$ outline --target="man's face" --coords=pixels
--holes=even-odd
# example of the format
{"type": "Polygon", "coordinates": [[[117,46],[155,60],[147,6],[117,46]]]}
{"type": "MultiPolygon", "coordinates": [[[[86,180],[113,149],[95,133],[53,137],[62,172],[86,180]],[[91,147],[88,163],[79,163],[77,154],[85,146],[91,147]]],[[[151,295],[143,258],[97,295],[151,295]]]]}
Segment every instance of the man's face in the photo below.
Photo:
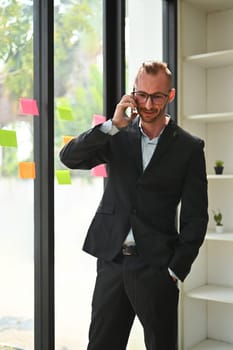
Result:
{"type": "Polygon", "coordinates": [[[164,116],[166,107],[168,103],[174,98],[174,89],[171,89],[171,83],[167,76],[163,72],[159,72],[157,75],[153,75],[142,72],[138,78],[135,88],[135,95],[134,95],[137,105],[137,109],[139,114],[141,118],[144,123],[153,123],[157,121],[160,117],[164,116]]]}

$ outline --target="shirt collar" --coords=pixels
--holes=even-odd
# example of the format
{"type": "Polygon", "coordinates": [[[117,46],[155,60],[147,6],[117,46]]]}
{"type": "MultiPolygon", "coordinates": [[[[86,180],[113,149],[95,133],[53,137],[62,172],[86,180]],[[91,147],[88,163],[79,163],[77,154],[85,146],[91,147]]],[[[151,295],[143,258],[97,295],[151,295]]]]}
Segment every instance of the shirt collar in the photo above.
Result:
{"type": "Polygon", "coordinates": [[[157,144],[158,140],[163,132],[166,126],[162,129],[159,135],[152,139],[149,138],[145,133],[142,128],[141,122],[141,118],[139,121],[139,127],[142,135],[145,141],[147,141],[149,143],[153,144],[157,144]]]}

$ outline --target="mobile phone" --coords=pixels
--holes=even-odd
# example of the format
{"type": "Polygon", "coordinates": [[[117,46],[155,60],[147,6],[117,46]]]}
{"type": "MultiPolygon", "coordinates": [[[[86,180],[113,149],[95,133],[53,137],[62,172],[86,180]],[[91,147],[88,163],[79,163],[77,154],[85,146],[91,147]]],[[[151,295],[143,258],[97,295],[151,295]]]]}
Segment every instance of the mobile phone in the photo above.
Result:
{"type": "MultiPolygon", "coordinates": [[[[133,116],[134,114],[134,116],[138,114],[137,106],[133,108],[131,108],[131,116],[133,116]]],[[[135,99],[133,94],[130,96],[132,96],[136,104],[136,99],[135,99]]]]}
{"type": "Polygon", "coordinates": [[[138,114],[137,107],[133,107],[135,108],[131,108],[131,117],[133,115],[137,115],[138,114]]]}

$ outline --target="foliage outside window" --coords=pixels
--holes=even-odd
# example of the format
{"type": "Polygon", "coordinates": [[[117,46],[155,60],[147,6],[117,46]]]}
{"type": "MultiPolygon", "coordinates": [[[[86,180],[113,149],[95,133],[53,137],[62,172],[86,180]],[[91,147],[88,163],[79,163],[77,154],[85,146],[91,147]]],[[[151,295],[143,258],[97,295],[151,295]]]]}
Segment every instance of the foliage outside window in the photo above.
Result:
{"type": "MultiPolygon", "coordinates": [[[[102,56],[101,29],[98,25],[101,12],[102,1],[98,0],[75,1],[71,0],[55,1],[55,9],[54,13],[55,19],[54,47],[55,53],[55,99],[54,103],[55,113],[55,153],[57,154],[62,144],[62,136],[67,135],[74,135],[90,127],[93,113],[102,114],[102,56]],[[71,107],[74,119],[71,123],[58,118],[57,105],[67,105],[71,107]]],[[[32,151],[33,123],[30,117],[23,117],[18,114],[19,97],[33,98],[33,13],[32,9],[33,1],[10,1],[0,0],[0,34],[2,39],[0,49],[0,128],[17,129],[17,136],[23,139],[23,146],[21,142],[17,149],[2,147],[0,157],[0,170],[2,176],[16,176],[17,172],[18,161],[32,160],[33,156],[32,151]]],[[[57,162],[56,166],[62,167],[55,156],[57,162]]]]}

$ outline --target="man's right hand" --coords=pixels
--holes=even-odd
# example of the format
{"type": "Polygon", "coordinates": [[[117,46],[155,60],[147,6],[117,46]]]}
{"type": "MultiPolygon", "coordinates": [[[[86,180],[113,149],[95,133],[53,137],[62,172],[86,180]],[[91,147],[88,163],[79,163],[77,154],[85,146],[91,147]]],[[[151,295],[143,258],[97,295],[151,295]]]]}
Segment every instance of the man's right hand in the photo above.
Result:
{"type": "Polygon", "coordinates": [[[136,117],[138,115],[136,102],[133,97],[132,95],[124,95],[121,99],[119,103],[117,104],[112,121],[113,125],[114,125],[119,129],[127,127],[136,117]],[[127,108],[129,108],[133,111],[129,117],[126,113],[127,108]]]}

